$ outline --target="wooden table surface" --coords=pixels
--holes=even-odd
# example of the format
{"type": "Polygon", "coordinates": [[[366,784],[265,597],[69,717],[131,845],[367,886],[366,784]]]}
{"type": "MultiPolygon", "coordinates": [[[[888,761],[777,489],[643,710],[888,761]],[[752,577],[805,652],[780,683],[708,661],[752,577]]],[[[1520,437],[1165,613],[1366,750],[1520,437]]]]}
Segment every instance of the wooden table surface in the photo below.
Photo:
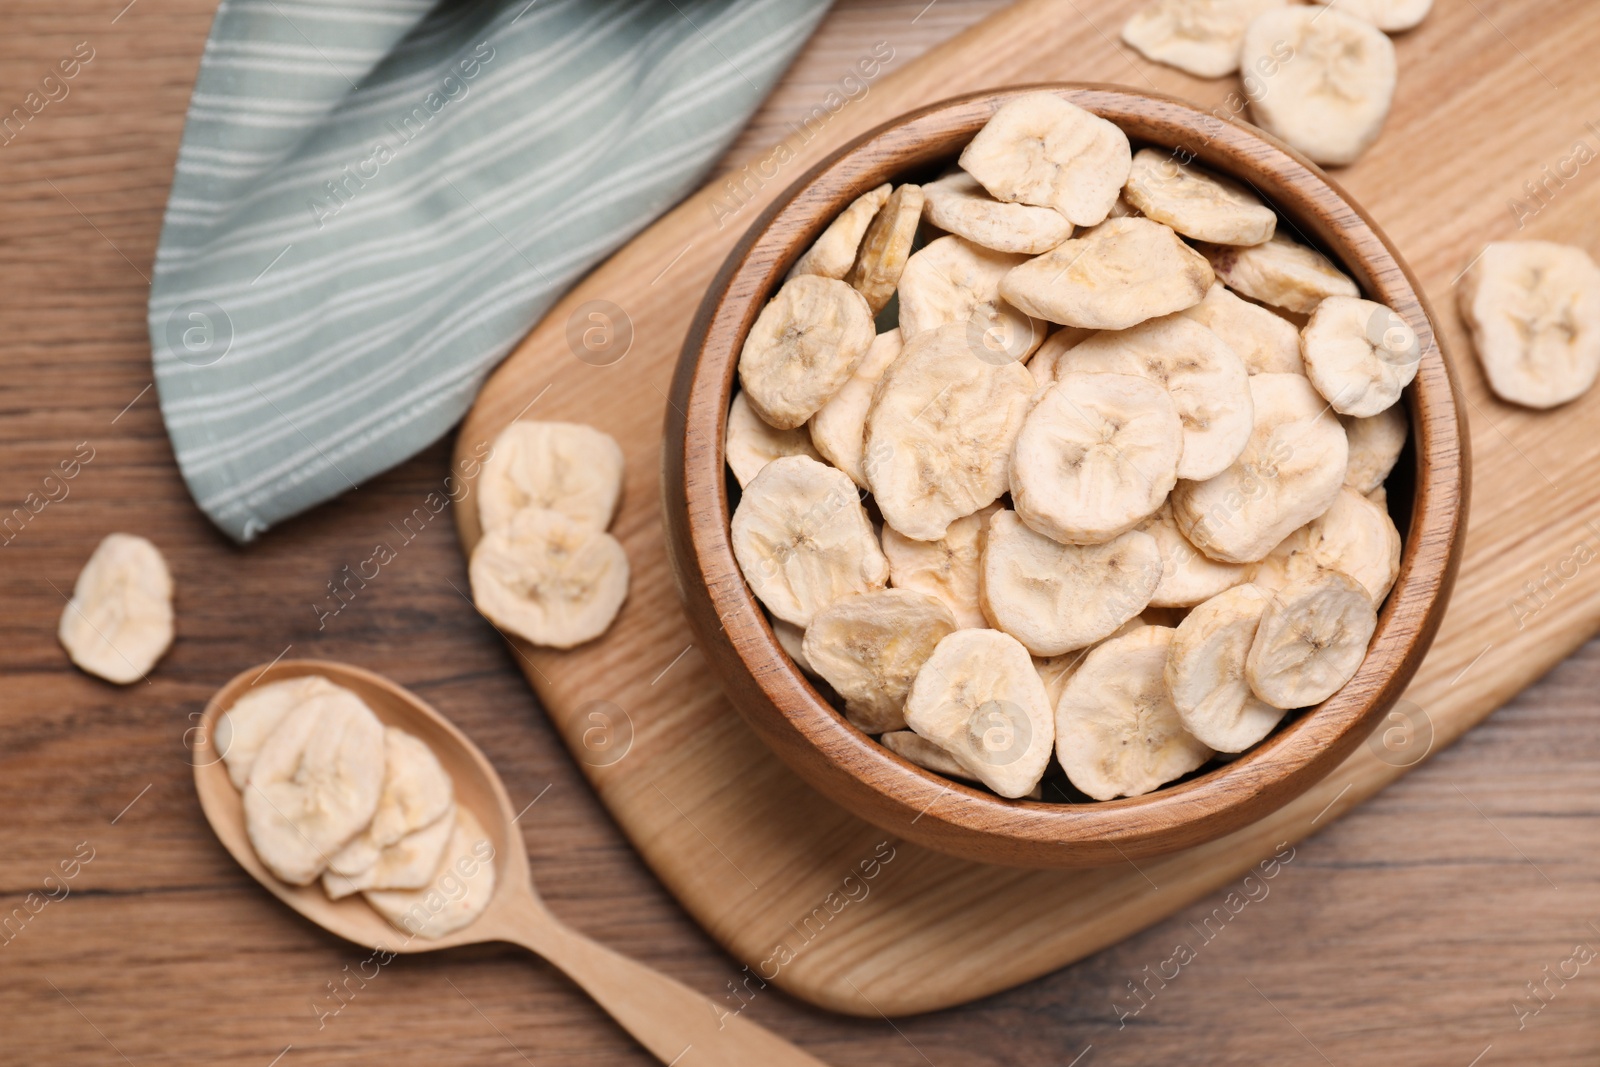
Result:
{"type": "MultiPolygon", "coordinates": [[[[212,691],[235,672],[283,653],[344,659],[390,675],[450,714],[491,755],[515,800],[538,802],[521,821],[538,883],[559,916],[715,997],[739,971],[682,913],[627,848],[546,723],[501,642],[458,593],[467,582],[449,515],[439,516],[320,631],[314,608],[341,567],[358,562],[447,475],[447,442],[239,551],[189,504],[153,401],[144,314],[147,281],[185,109],[213,4],[198,0],[13,0],[0,17],[0,110],[8,111],[82,41],[95,52],[70,89],[0,149],[0,511],[54,497],[0,547],[0,917],[0,1016],[0,1064],[505,1063],[602,1065],[652,1062],[561,976],[515,949],[482,948],[363,967],[368,955],[305,924],[247,878],[209,835],[193,793],[184,734],[212,691]],[[144,533],[166,551],[178,586],[179,641],[148,682],[119,690],[72,670],[53,637],[66,592],[95,542],[112,529],[144,533]],[[73,456],[93,456],[70,481],[46,480],[73,456]]],[[[1222,894],[1078,965],[966,1008],[895,1022],[837,1018],[765,991],[749,1013],[833,1064],[1484,1064],[1592,1065],[1600,1059],[1600,734],[1592,728],[1600,667],[1597,641],[1459,743],[1299,848],[1269,888],[1209,943],[1194,933],[1222,894]],[[1180,941],[1199,946],[1196,958],[1168,983],[1151,977],[1180,941]],[[1142,981],[1146,1006],[1118,1023],[1142,981]]],[[[763,146],[836,83],[863,47],[884,39],[909,58],[996,7],[980,0],[842,1],[740,145],[763,146]]],[[[1499,46],[1538,53],[1510,0],[1438,0],[1471,4],[1497,28],[1499,46]]],[[[1125,3],[1062,2],[1062,19],[1094,18],[1112,38],[1125,3]]],[[[1600,100],[1560,100],[1555,104],[1600,120],[1600,100]]]]}

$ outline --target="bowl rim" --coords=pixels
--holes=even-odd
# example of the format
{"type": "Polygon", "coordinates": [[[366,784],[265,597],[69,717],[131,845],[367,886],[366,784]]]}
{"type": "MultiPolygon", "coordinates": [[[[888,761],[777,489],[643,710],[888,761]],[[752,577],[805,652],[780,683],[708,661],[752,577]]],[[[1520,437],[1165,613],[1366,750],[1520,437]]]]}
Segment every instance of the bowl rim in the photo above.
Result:
{"type": "Polygon", "coordinates": [[[664,476],[673,568],[692,623],[718,654],[709,654],[737,709],[777,753],[815,786],[886,829],[957,856],[1029,867],[1083,866],[1160,854],[1214,839],[1275,809],[1312,786],[1354,749],[1404,690],[1438,628],[1464,541],[1469,459],[1459,392],[1420,286],[1372,218],[1308,159],[1261,131],[1164,95],[1099,84],[1045,83],[963,94],[902,114],[841,147],[796,180],[754,221],[709,288],[683,348],[668,408],[664,476]],[[1229,763],[1143,796],[1090,803],[1011,801],[911,765],[844,720],[786,655],[732,556],[723,442],[740,349],[754,318],[804,248],[850,199],[905,172],[953,155],[1001,104],[1019,95],[1047,90],[1120,125],[1135,144],[1163,147],[1242,181],[1275,208],[1296,239],[1321,249],[1356,279],[1365,297],[1389,305],[1415,330],[1423,353],[1416,379],[1405,391],[1416,463],[1412,509],[1398,574],[1361,667],[1341,690],[1229,763]]]}

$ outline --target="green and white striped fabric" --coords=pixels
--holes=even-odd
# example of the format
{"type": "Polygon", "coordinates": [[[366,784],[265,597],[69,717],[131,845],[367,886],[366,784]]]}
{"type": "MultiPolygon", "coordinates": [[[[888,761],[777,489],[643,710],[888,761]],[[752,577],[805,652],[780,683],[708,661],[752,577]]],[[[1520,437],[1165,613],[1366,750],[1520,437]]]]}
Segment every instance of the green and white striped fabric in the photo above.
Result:
{"type": "Polygon", "coordinates": [[[230,536],[247,543],[276,522],[354,487],[438,439],[462,416],[486,374],[578,276],[692,189],[759,103],[825,12],[828,0],[223,0],[201,60],[157,255],[148,313],[155,377],[178,463],[199,506],[230,536]]]}

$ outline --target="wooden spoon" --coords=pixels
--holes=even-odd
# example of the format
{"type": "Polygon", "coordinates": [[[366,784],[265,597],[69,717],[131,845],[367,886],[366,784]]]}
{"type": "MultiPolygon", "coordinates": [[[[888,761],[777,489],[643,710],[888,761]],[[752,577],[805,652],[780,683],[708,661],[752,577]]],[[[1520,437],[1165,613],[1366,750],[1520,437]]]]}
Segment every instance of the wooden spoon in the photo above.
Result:
{"type": "Polygon", "coordinates": [[[564,971],[662,1063],[724,1067],[822,1067],[822,1063],[755,1024],[721,1009],[691,989],[578,933],[555,918],[536,893],[515,813],[498,775],[481,751],[442,715],[409,691],[371,672],[333,661],[281,661],[240,673],[214,694],[193,734],[196,789],[208,822],[234,859],[276,897],[322,928],[360,945],[397,953],[417,953],[475,943],[506,942],[523,946],[564,971]],[[401,728],[427,743],[454,780],[456,799],[478,817],[495,851],[495,892],[486,910],[475,921],[435,941],[412,937],[390,925],[357,895],[333,902],[317,884],[300,888],[280,882],[263,867],[247,838],[241,795],[232,785],[220,755],[210,744],[218,717],[252,686],[317,673],[358,694],[383,723],[401,728]]]}

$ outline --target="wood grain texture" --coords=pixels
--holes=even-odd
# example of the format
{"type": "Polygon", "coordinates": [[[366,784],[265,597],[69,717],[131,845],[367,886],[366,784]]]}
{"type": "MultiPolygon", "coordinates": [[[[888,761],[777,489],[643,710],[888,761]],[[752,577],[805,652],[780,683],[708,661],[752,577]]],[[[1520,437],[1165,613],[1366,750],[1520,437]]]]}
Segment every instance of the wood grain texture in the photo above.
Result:
{"type": "MultiPolygon", "coordinates": [[[[0,152],[0,350],[7,392],[0,408],[0,500],[9,513],[85,440],[95,459],[0,552],[0,899],[7,915],[61,880],[81,841],[95,857],[0,946],[0,1064],[205,1064],[468,1063],[587,1067],[655,1062],[569,982],[519,949],[471,948],[395,961],[374,973],[367,954],[307,923],[260,889],[212,837],[195,798],[183,735],[228,676],[282,653],[353,661],[401,681],[442,710],[487,752],[523,813],[519,823],[543,897],[561,919],[736,1009],[745,974],[662,889],[592,792],[518,672],[520,663],[462,598],[466,572],[443,514],[407,539],[393,531],[451,471],[444,444],[240,552],[212,530],[189,503],[152,401],[144,311],[148,274],[193,76],[215,4],[209,0],[32,0],[9,5],[0,46],[0,102],[13,107],[80,40],[98,53],[70,90],[0,152]],[[150,535],[171,558],[178,588],[178,642],[147,684],[118,691],[72,670],[53,638],[65,591],[97,541],[113,528],[150,535]],[[384,538],[399,557],[320,630],[312,607],[384,538]]],[[[1220,890],[1077,964],[968,1007],[889,1022],[825,1014],[768,986],[743,1011],[833,1065],[953,1065],[1239,1063],[1389,1065],[1590,1067],[1600,1056],[1600,984],[1588,968],[1564,985],[1548,978],[1600,922],[1599,733],[1593,727],[1600,643],[1591,643],[1537,686],[1337,823],[1331,808],[1275,879],[1210,942],[1194,932],[1227,898],[1220,890]],[[1117,1011],[1184,940],[1200,954],[1120,1026],[1117,1011]]],[[[1398,42],[1403,74],[1393,127],[1367,160],[1338,179],[1371,210],[1420,274],[1455,352],[1468,351],[1450,305],[1450,281],[1484,240],[1518,235],[1507,202],[1592,132],[1600,29],[1581,0],[1440,2],[1431,22],[1398,42]]],[[[1475,513],[1468,545],[1523,581],[1542,581],[1587,536],[1600,443],[1486,399],[1476,367],[1461,360],[1479,470],[1512,487],[1506,511],[1475,513]]],[[[740,159],[783,135],[879,41],[893,43],[896,66],[1000,4],[990,0],[842,0],[741,143],[740,159]]],[[[1524,634],[1484,574],[1462,585],[1475,609],[1450,625],[1457,634],[1487,631],[1465,660],[1434,672],[1441,700],[1505,701],[1550,658],[1578,644],[1600,613],[1593,567],[1551,587],[1524,634]]],[[[1044,77],[1107,78],[1221,104],[1231,84],[1198,82],[1140,61],[1113,42],[1132,0],[1063,0],[1036,29],[1059,54],[1044,77]]],[[[1587,167],[1522,232],[1600,248],[1600,185],[1587,167]]],[[[639,652],[659,674],[689,640],[639,652]]],[[[853,902],[826,937],[847,933],[863,911],[853,902]]],[[[639,490],[654,492],[654,456],[644,457],[639,490]]],[[[685,826],[706,865],[727,863],[685,826]]],[[[1573,410],[1585,419],[1600,413],[1593,396],[1573,410]]]]}
{"type": "Polygon", "coordinates": [[[1036,869],[1116,865],[1203,844],[1262,817],[1308,789],[1360,745],[1409,684],[1442,620],[1465,534],[1466,432],[1445,356],[1436,345],[1433,318],[1395,252],[1359,209],[1294,153],[1249,129],[1219,121],[1173,98],[1094,85],[1058,89],[1071,102],[1116,123],[1138,147],[1156,146],[1239,180],[1281,213],[1286,234],[1324,248],[1376,300],[1395,310],[1414,329],[1422,354],[1418,376],[1406,395],[1414,441],[1410,464],[1393,481],[1394,498],[1407,528],[1397,583],[1383,606],[1363,665],[1336,696],[1292,719],[1266,742],[1213,770],[1150,794],[1107,802],[1011,801],[920,769],[845,722],[783,652],[733,557],[724,441],[730,400],[744,342],[756,317],[819,232],[864,191],[946,166],[1000,107],[1028,90],[985,92],[918,110],[833,155],[779,197],[730,256],[690,328],[667,407],[663,487],[669,550],[690,623],[730,702],[768,746],[812,788],[888,833],[962,859],[1036,869]]]}

